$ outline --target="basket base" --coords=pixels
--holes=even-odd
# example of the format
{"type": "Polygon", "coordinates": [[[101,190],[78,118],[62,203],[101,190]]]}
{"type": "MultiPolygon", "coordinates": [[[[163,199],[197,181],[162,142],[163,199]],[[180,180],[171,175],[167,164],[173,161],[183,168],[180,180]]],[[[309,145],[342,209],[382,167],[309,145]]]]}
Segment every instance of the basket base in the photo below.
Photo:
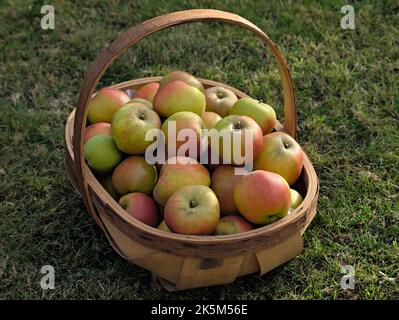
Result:
{"type": "Polygon", "coordinates": [[[161,285],[168,291],[176,291],[211,286],[228,284],[234,282],[237,277],[255,273],[262,275],[290,260],[300,254],[303,250],[303,240],[300,232],[299,232],[272,246],[254,253],[249,253],[245,255],[219,258],[211,258],[205,259],[199,258],[183,257],[164,252],[160,252],[140,245],[128,237],[112,224],[113,223],[100,213],[101,218],[105,226],[115,242],[119,244],[119,249],[122,253],[123,258],[135,256],[135,259],[128,259],[132,262],[140,266],[151,270],[154,276],[161,285]]]}
{"type": "Polygon", "coordinates": [[[172,292],[206,286],[225,285],[233,282],[239,277],[256,273],[260,276],[285,263],[297,256],[303,251],[303,241],[300,233],[297,233],[279,244],[256,253],[256,259],[250,256],[246,257],[244,256],[221,259],[223,260],[221,265],[217,267],[205,270],[200,268],[204,261],[200,259],[186,259],[177,282],[173,283],[153,273],[154,280],[164,287],[168,291],[172,292]]]}

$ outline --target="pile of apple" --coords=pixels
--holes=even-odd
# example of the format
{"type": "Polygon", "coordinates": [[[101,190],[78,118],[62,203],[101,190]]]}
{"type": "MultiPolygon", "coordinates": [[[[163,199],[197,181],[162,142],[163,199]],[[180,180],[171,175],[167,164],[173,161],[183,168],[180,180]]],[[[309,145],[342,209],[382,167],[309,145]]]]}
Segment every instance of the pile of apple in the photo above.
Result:
{"type": "MultiPolygon", "coordinates": [[[[91,124],[86,127],[84,135],[84,157],[101,184],[128,214],[148,225],[164,231],[192,235],[223,235],[244,232],[273,222],[291,213],[302,201],[302,196],[291,187],[300,176],[303,165],[303,151],[297,142],[288,134],[273,131],[276,121],[276,114],[271,106],[250,98],[238,99],[234,92],[224,87],[211,87],[205,90],[202,84],[194,76],[182,71],[174,71],[164,76],[160,82],[146,84],[133,93],[132,99],[126,92],[112,88],[102,88],[91,100],[88,110],[88,120],[91,124]],[[249,127],[253,135],[253,171],[245,175],[236,175],[234,169],[243,163],[202,165],[198,159],[173,155],[163,164],[150,165],[144,156],[147,147],[152,143],[144,138],[149,129],[160,129],[166,133],[171,120],[175,120],[177,131],[186,128],[192,129],[199,137],[203,129],[227,129],[235,132],[249,127]]],[[[223,160],[223,150],[212,150],[223,160]]],[[[178,146],[181,141],[174,141],[178,146]]]]}

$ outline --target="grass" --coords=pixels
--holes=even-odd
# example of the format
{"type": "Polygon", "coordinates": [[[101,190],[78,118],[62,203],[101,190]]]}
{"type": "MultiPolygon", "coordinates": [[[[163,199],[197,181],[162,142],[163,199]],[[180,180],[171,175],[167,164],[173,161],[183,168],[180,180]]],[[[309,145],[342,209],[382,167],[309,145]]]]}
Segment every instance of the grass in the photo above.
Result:
{"type": "MultiPolygon", "coordinates": [[[[8,1],[0,4],[0,31],[2,35],[0,77],[2,88],[0,95],[0,299],[113,299],[156,298],[181,299],[226,298],[249,299],[388,299],[399,298],[399,42],[399,7],[396,0],[352,2],[356,13],[356,30],[340,29],[341,9],[345,1],[236,1],[67,1],[53,0],[57,16],[55,30],[40,30],[40,8],[46,1],[8,1]],[[63,130],[67,116],[76,103],[81,83],[90,64],[108,43],[129,27],[147,19],[167,12],[200,7],[216,8],[237,13],[257,24],[278,44],[291,68],[297,100],[299,123],[299,139],[315,166],[320,179],[319,213],[304,236],[305,251],[302,255],[262,277],[248,276],[230,285],[169,294],[152,282],[150,273],[123,260],[114,252],[87,212],[66,177],[64,170],[63,130]],[[40,267],[47,264],[54,266],[56,273],[55,290],[40,289],[40,267]],[[355,290],[344,290],[340,288],[341,265],[353,265],[356,275],[355,290]]],[[[281,90],[277,68],[270,54],[254,36],[233,26],[197,23],[169,29],[147,38],[116,61],[104,75],[101,86],[143,76],[161,75],[172,69],[183,69],[202,77],[227,83],[276,107],[281,118],[281,90]]]]}

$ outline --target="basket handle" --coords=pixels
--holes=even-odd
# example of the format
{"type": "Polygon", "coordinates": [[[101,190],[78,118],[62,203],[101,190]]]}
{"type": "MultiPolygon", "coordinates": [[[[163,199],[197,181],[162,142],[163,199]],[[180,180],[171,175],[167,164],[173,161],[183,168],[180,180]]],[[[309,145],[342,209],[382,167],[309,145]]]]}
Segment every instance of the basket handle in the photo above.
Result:
{"type": "Polygon", "coordinates": [[[88,106],[97,84],[111,63],[130,47],[137,43],[144,38],[156,32],[176,25],[200,21],[216,21],[223,22],[240,26],[254,33],[269,47],[277,61],[282,82],[284,99],[284,127],[287,132],[295,138],[296,130],[296,115],[295,98],[290,73],[287,65],[280,51],[273,41],[261,30],[257,26],[245,19],[235,14],[218,10],[206,9],[195,9],[170,13],[145,21],[125,32],[102,51],[100,55],[92,64],[85,78],[79,95],[74,124],[74,131],[73,148],[76,168],[79,183],[84,191],[84,201],[90,205],[92,205],[88,194],[86,178],[84,172],[83,145],[82,135],[83,135],[86,123],[88,111],[88,106]]]}

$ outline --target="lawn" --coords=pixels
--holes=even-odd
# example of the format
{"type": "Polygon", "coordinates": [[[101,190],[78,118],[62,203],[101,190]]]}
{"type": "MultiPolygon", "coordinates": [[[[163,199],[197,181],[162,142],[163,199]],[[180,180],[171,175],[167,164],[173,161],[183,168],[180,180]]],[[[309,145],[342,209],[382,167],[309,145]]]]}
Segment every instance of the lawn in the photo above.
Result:
{"type": "MultiPolygon", "coordinates": [[[[268,299],[399,299],[399,5],[397,1],[351,1],[356,14],[354,31],[340,29],[341,8],[347,1],[148,1],[93,1],[25,1],[3,0],[0,5],[0,84],[0,299],[130,299],[141,298],[194,299],[213,298],[268,299]],[[64,126],[67,116],[73,110],[86,70],[102,49],[124,31],[142,21],[167,12],[203,7],[221,9],[239,14],[258,25],[278,44],[291,69],[297,101],[299,124],[298,138],[314,165],[320,180],[318,214],[305,234],[303,254],[262,277],[254,275],[239,279],[231,285],[172,293],[167,292],[153,282],[149,272],[125,261],[116,254],[83,206],[81,199],[67,180],[64,170],[64,126]],[[55,30],[42,30],[40,8],[44,4],[53,4],[56,11],[55,30]],[[54,290],[42,290],[40,286],[40,270],[43,265],[53,265],[56,277],[54,290]],[[355,272],[355,289],[343,290],[340,285],[342,265],[352,265],[355,272]]],[[[145,76],[160,75],[174,69],[182,69],[201,77],[226,83],[274,106],[281,117],[281,89],[278,71],[270,53],[253,35],[236,27],[214,23],[197,23],[166,30],[147,38],[116,61],[101,80],[101,86],[145,76]]]]}

